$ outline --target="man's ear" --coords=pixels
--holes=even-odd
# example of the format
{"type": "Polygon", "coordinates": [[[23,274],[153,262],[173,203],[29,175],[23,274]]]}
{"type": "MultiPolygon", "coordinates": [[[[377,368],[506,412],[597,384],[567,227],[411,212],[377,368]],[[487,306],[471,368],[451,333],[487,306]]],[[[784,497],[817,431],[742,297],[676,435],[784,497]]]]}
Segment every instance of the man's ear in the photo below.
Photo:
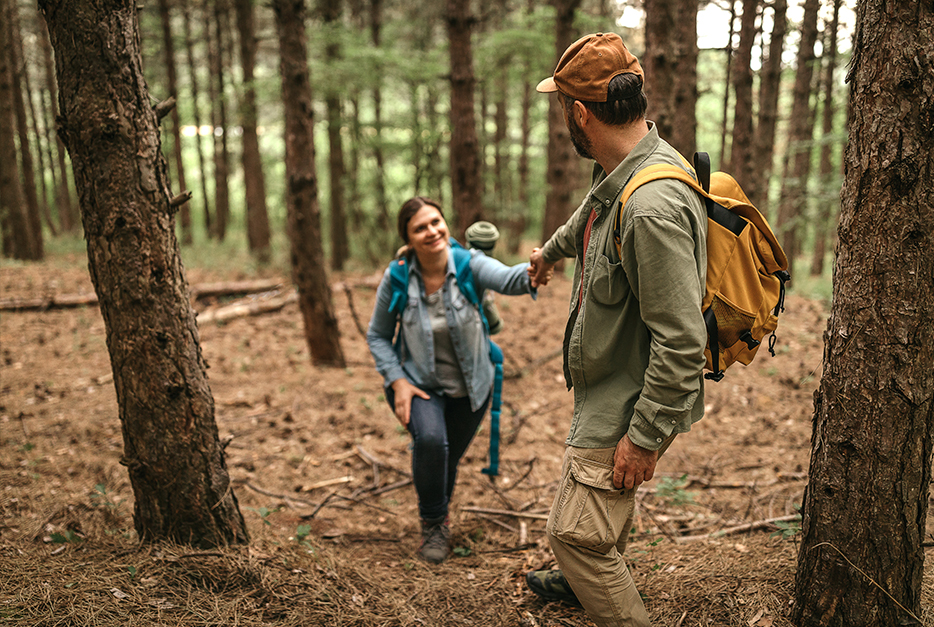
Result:
{"type": "Polygon", "coordinates": [[[575,119],[581,127],[584,127],[592,116],[591,112],[586,107],[581,101],[575,100],[573,104],[572,114],[574,115],[575,119]]]}

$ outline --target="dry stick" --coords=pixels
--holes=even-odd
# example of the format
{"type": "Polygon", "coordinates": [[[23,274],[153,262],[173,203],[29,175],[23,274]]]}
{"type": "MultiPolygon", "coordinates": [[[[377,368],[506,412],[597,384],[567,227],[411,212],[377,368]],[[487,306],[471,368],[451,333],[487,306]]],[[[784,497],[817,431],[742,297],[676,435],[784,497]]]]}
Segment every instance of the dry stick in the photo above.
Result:
{"type": "Polygon", "coordinates": [[[679,537],[675,540],[679,543],[708,539],[712,539],[727,535],[757,530],[766,527],[770,526],[777,522],[788,522],[800,519],[800,514],[795,514],[774,518],[761,520],[716,531],[709,534],[703,535],[679,537]]]}
{"type": "Polygon", "coordinates": [[[526,518],[538,520],[548,520],[548,514],[538,513],[530,513],[513,511],[465,506],[467,507],[460,507],[461,511],[486,514],[501,515],[517,518],[526,518]]]}
{"type": "Polygon", "coordinates": [[[834,550],[853,568],[865,577],[875,586],[887,596],[900,608],[907,613],[920,625],[923,622],[915,614],[906,608],[897,600],[884,588],[865,572],[850,561],[844,553],[830,542],[822,542],[810,548],[809,552],[824,545],[828,546],[834,550]]]}
{"type": "Polygon", "coordinates": [[[301,517],[304,519],[313,519],[317,514],[326,504],[332,497],[336,495],[336,490],[334,490],[329,493],[313,511],[309,515],[301,517]]]}
{"type": "Polygon", "coordinates": [[[397,489],[407,486],[413,483],[413,481],[410,477],[392,484],[389,484],[381,488],[374,490],[370,492],[370,496],[374,496],[378,495],[397,489]]]}
{"type": "Polygon", "coordinates": [[[199,325],[209,322],[220,322],[242,317],[272,312],[280,310],[290,303],[298,302],[298,295],[295,290],[283,295],[264,301],[253,301],[245,303],[237,303],[217,309],[203,312],[198,315],[197,321],[199,325]]]}
{"type": "Polygon", "coordinates": [[[521,531],[514,527],[497,519],[490,515],[481,513],[476,513],[477,516],[501,527],[513,533],[518,533],[521,531]]]}
{"type": "Polygon", "coordinates": [[[400,470],[389,464],[379,459],[360,445],[356,445],[356,453],[368,463],[379,465],[380,467],[388,469],[406,477],[410,477],[411,473],[400,470]]]}
{"type": "Polygon", "coordinates": [[[361,324],[354,305],[353,295],[350,287],[346,282],[342,282],[342,286],[348,301],[348,304],[353,320],[358,331],[362,337],[366,338],[366,332],[361,324]]]}

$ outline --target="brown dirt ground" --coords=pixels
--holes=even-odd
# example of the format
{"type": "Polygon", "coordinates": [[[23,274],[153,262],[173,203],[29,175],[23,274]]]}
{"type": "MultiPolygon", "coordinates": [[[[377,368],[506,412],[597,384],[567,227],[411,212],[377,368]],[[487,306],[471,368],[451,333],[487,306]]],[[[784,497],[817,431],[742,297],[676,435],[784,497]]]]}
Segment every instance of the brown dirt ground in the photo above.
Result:
{"type": "MultiPolygon", "coordinates": [[[[334,291],[348,367],[325,370],[311,366],[296,305],[263,315],[200,325],[221,438],[230,438],[227,462],[252,539],[249,545],[203,552],[179,545],[138,545],[132,523],[132,490],[120,459],[123,446],[102,319],[96,307],[0,313],[0,623],[14,625],[375,625],[591,626],[580,609],[537,600],[524,586],[524,571],[554,565],[542,531],[556,483],[573,396],[564,389],[559,350],[570,285],[563,277],[541,292],[540,300],[498,298],[507,328],[497,339],[506,354],[501,474],[493,485],[480,471],[486,464],[487,432],[485,426],[464,459],[451,515],[457,556],[435,568],[413,558],[418,542],[415,494],[410,485],[376,494],[373,488],[404,480],[409,464],[407,441],[381,395],[381,384],[353,315],[365,326],[371,309],[377,275],[332,277],[354,287],[334,291]],[[528,517],[483,514],[469,508],[521,511],[528,517]]],[[[680,437],[659,465],[659,476],[640,492],[636,529],[626,556],[655,625],[787,626],[798,544],[773,535],[777,526],[690,540],[742,524],[794,514],[807,478],[813,393],[819,380],[827,305],[790,294],[781,322],[776,358],[762,353],[751,367],[734,366],[722,383],[707,385],[707,415],[690,433],[680,437]]],[[[71,256],[43,264],[0,267],[0,298],[93,292],[83,258],[71,256]]],[[[243,278],[190,269],[190,284],[243,278]]],[[[225,303],[197,303],[199,311],[225,303]]]]}

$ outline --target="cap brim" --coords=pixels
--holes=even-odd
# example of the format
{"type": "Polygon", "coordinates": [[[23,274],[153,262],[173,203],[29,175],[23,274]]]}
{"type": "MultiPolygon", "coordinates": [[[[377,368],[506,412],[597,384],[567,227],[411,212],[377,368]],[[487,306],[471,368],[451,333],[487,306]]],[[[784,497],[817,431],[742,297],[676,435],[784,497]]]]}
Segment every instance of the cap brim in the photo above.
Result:
{"type": "Polygon", "coordinates": [[[558,88],[555,82],[553,77],[548,77],[543,80],[538,84],[536,88],[537,92],[544,93],[549,93],[558,91],[558,88]]]}

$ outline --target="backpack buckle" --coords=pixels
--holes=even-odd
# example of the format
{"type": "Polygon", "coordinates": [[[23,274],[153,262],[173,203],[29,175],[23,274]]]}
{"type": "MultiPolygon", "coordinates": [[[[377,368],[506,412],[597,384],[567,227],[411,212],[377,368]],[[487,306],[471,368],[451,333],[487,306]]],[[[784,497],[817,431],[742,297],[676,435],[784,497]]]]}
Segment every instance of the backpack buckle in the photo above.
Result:
{"type": "Polygon", "coordinates": [[[740,340],[744,342],[747,346],[749,350],[753,350],[758,347],[761,343],[760,341],[755,339],[747,329],[740,337],[740,340]]]}

